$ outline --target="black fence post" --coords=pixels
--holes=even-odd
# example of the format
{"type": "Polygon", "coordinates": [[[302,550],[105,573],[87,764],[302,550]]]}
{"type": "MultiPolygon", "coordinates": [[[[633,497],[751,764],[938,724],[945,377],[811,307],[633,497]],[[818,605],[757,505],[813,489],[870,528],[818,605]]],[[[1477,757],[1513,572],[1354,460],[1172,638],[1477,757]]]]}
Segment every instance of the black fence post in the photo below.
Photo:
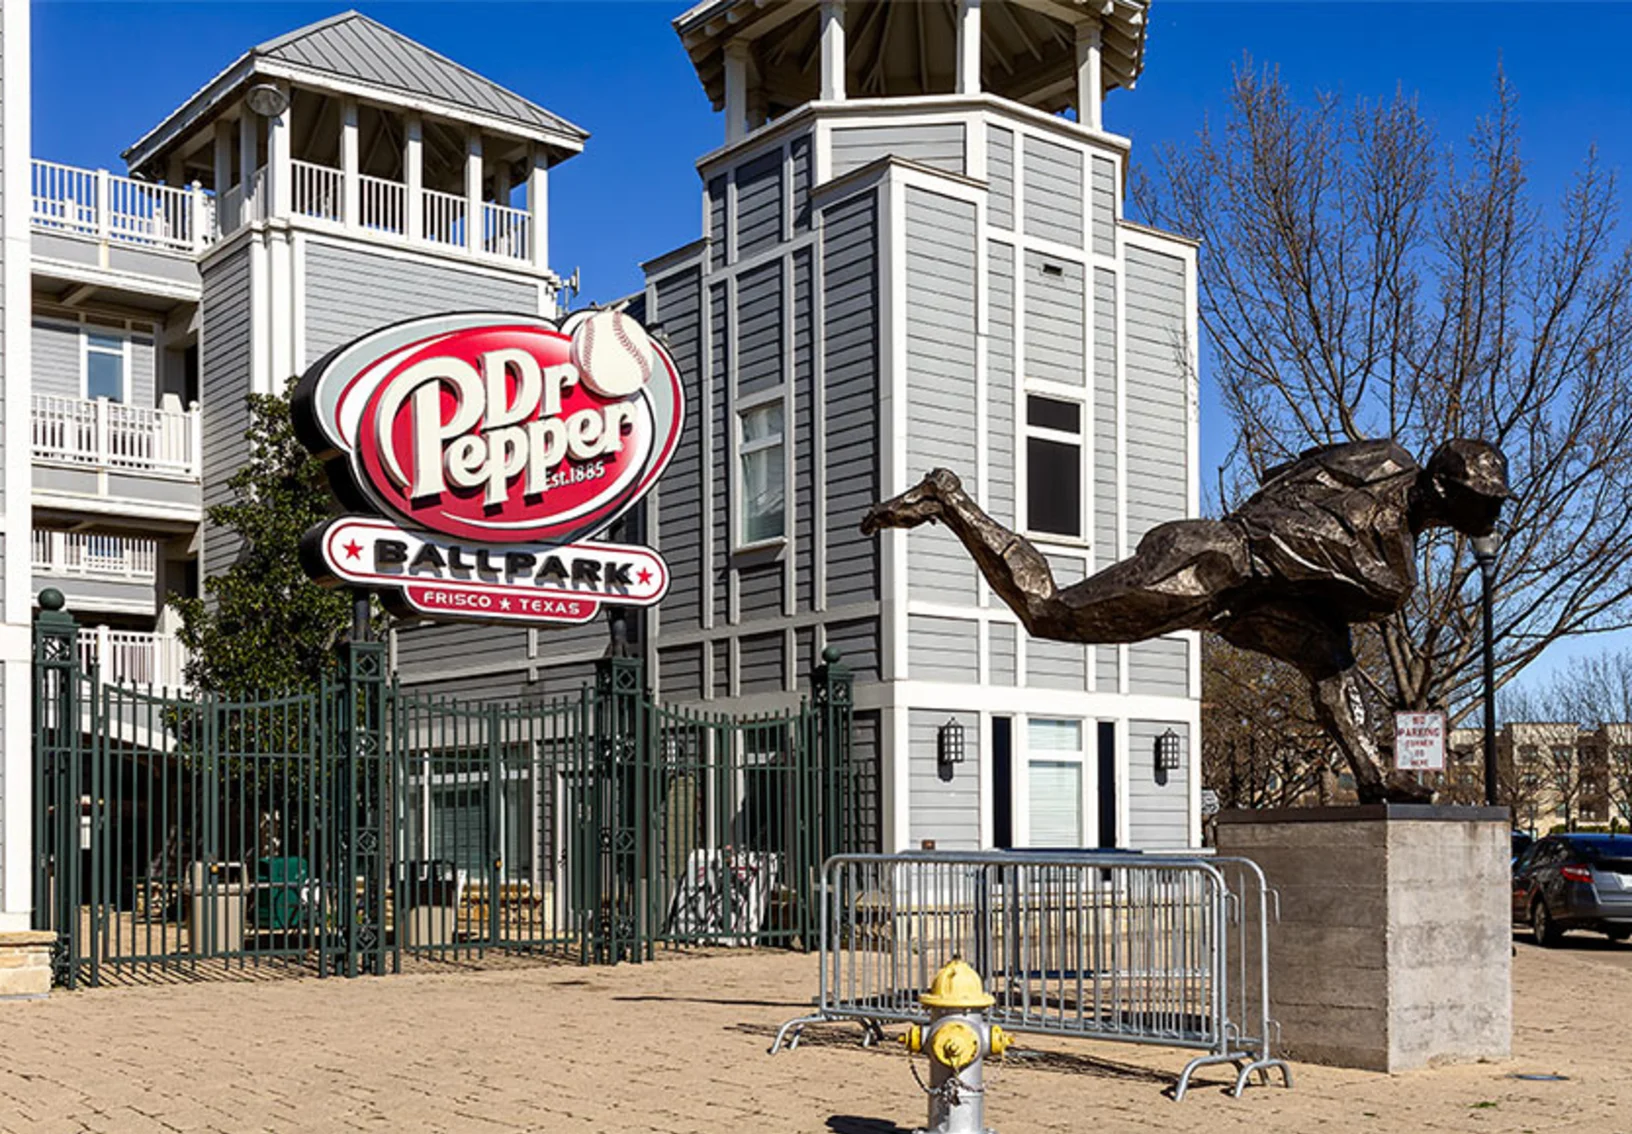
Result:
{"type": "Polygon", "coordinates": [[[610,656],[597,659],[595,673],[594,766],[589,787],[592,817],[598,828],[599,865],[594,871],[599,883],[593,915],[592,956],[595,963],[614,964],[622,960],[641,961],[648,945],[640,890],[644,875],[641,851],[646,841],[640,828],[647,814],[647,771],[650,767],[641,704],[645,686],[642,659],[630,656],[610,656]]]}
{"type": "Polygon", "coordinates": [[[84,787],[79,629],[76,620],[66,611],[64,595],[56,588],[46,588],[39,596],[40,611],[33,626],[33,752],[34,802],[32,928],[59,934],[52,950],[53,983],[72,989],[77,985],[80,888],[80,798],[84,787]]]}
{"type": "Polygon", "coordinates": [[[820,663],[813,669],[812,682],[815,734],[814,803],[821,815],[812,817],[811,828],[821,834],[812,856],[817,889],[802,896],[802,940],[807,951],[817,946],[820,887],[825,884],[825,862],[833,855],[862,849],[859,835],[858,794],[852,756],[853,679],[849,668],[843,664],[841,651],[831,644],[823,650],[820,663]]]}
{"type": "Polygon", "coordinates": [[[390,805],[386,788],[385,715],[387,672],[386,646],[383,642],[366,640],[366,618],[340,648],[342,684],[340,732],[340,771],[343,788],[336,796],[343,808],[337,901],[346,958],[345,971],[348,977],[364,972],[382,975],[386,972],[385,906],[386,902],[384,836],[390,805]],[[357,892],[358,878],[362,880],[362,893],[357,892]]]}

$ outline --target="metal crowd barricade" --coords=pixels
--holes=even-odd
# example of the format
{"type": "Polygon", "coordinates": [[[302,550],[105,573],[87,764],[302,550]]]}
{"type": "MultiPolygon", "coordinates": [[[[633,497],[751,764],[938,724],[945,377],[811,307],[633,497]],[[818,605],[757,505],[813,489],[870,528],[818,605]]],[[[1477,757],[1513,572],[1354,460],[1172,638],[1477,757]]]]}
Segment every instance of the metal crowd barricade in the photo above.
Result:
{"type": "Polygon", "coordinates": [[[926,1023],[918,998],[940,966],[958,956],[977,968],[996,1000],[988,1018],[1008,1030],[1196,1049],[1175,1084],[1174,1097],[1181,1100],[1196,1069],[1211,1064],[1234,1065],[1237,1096],[1255,1071],[1265,1083],[1272,1067],[1291,1085],[1289,1066],[1273,1055],[1268,993],[1267,928],[1276,899],[1256,864],[1244,859],[1034,852],[927,853],[840,855],[826,862],[821,907],[820,990],[815,1012],[784,1023],[770,1051],[796,1046],[805,1024],[845,1021],[861,1024],[867,1044],[881,1038],[884,1023],[926,1023]]]}

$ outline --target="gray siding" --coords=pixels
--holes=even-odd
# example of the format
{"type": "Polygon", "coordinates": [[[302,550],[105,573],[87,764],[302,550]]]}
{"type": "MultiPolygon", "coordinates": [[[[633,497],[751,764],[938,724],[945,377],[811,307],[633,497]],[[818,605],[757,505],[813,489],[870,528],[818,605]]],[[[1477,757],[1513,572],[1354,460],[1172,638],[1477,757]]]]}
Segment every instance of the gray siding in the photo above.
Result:
{"type": "Polygon", "coordinates": [[[310,242],[305,257],[306,330],[307,365],[332,349],[374,329],[401,320],[457,309],[486,309],[534,314],[540,310],[537,284],[521,280],[509,280],[441,265],[383,257],[363,250],[310,242]]]}
{"type": "Polygon", "coordinates": [[[793,436],[794,482],[791,487],[794,501],[795,610],[810,611],[816,608],[817,564],[816,560],[817,500],[816,449],[817,445],[815,408],[817,384],[814,349],[814,266],[812,253],[808,249],[797,252],[793,260],[794,295],[793,300],[794,417],[793,436]]]}
{"type": "Polygon", "coordinates": [[[1116,251],[1116,236],[1115,163],[1105,158],[1093,157],[1091,167],[1091,202],[1092,248],[1097,255],[1114,256],[1116,251]]]}
{"type": "Polygon", "coordinates": [[[796,688],[802,691],[809,691],[813,670],[820,660],[815,651],[815,628],[806,626],[795,630],[795,672],[796,688]]]}
{"type": "MultiPolygon", "coordinates": [[[[976,404],[976,275],[975,206],[909,186],[905,203],[906,229],[907,443],[909,476],[914,478],[936,467],[949,467],[961,477],[967,490],[978,497],[973,426],[976,404]]],[[[977,595],[975,565],[955,538],[938,524],[920,529],[908,544],[910,596],[946,602],[973,603],[977,595]]]]}
{"type": "Polygon", "coordinates": [[[855,774],[852,781],[856,792],[856,821],[852,836],[855,840],[853,847],[847,849],[875,851],[882,850],[882,817],[881,768],[882,747],[880,714],[872,711],[861,711],[854,714],[851,760],[855,774]]]}
{"type": "Polygon", "coordinates": [[[1102,569],[1119,558],[1118,533],[1121,529],[1119,524],[1117,478],[1117,400],[1116,277],[1113,271],[1098,268],[1095,272],[1093,351],[1094,361],[1094,462],[1093,473],[1094,527],[1093,536],[1096,567],[1102,569]]]}
{"type": "Polygon", "coordinates": [[[1087,689],[1087,647],[1080,644],[1030,638],[1027,644],[1027,685],[1034,687],[1079,691],[1087,689]]]}
{"type": "Polygon", "coordinates": [[[1010,624],[994,622],[988,626],[989,648],[989,682],[994,685],[1011,686],[1017,684],[1017,628],[1010,624]]]}
{"type": "Polygon", "coordinates": [[[741,694],[782,691],[785,687],[785,640],[781,631],[772,634],[746,635],[739,639],[739,689],[741,694]]]}
{"type": "Polygon", "coordinates": [[[595,660],[586,659],[573,662],[540,666],[538,678],[526,685],[524,695],[529,700],[535,702],[579,695],[586,686],[593,685],[595,677],[595,660]]]}
{"type": "Polygon", "coordinates": [[[1128,547],[1132,547],[1154,525],[1186,516],[1187,508],[1187,369],[1185,265],[1178,258],[1140,249],[1127,250],[1125,313],[1126,335],[1128,547]]]}
{"type": "Polygon", "coordinates": [[[1027,377],[1081,386],[1085,382],[1084,271],[1080,264],[1028,250],[1025,256],[1025,364],[1027,377]]]}
{"type": "MultiPolygon", "coordinates": [[[[207,264],[202,272],[200,378],[203,486],[203,503],[208,508],[228,498],[227,480],[243,458],[249,421],[246,399],[250,389],[251,324],[249,257],[246,245],[207,264]]],[[[237,551],[237,541],[229,532],[206,525],[200,572],[205,578],[225,571],[237,551]]]]}
{"type": "Polygon", "coordinates": [[[738,571],[739,614],[743,620],[779,615],[783,609],[783,565],[778,562],[741,567],[738,571]]]}
{"type": "Polygon", "coordinates": [[[709,227],[707,235],[711,243],[710,255],[711,265],[716,268],[725,265],[729,247],[727,221],[728,195],[728,181],[723,175],[709,180],[707,188],[709,227]]]}
{"type": "Polygon", "coordinates": [[[979,764],[981,757],[979,717],[972,713],[914,709],[909,712],[909,736],[910,846],[915,849],[925,840],[934,840],[936,850],[979,850],[980,799],[979,794],[979,764]],[[965,762],[942,769],[938,763],[938,729],[953,718],[965,729],[965,762]]]}
{"type": "Polygon", "coordinates": [[[1189,846],[1189,727],[1185,722],[1129,721],[1128,785],[1129,839],[1131,849],[1174,849],[1189,846]],[[1170,728],[1182,738],[1184,753],[1179,769],[1165,774],[1166,784],[1157,783],[1153,771],[1153,749],[1156,738],[1170,728]]]}
{"type": "Polygon", "coordinates": [[[1100,645],[1095,647],[1096,687],[1098,692],[1118,692],[1120,688],[1120,661],[1119,648],[1114,645],[1100,645]]]}
{"type": "Polygon", "coordinates": [[[1013,206],[1014,196],[1014,135],[1011,130],[994,127],[988,131],[987,157],[989,193],[988,222],[993,227],[1012,230],[1014,226],[1013,206]]]}
{"type": "Polygon", "coordinates": [[[701,619],[704,482],[702,467],[702,430],[695,414],[701,403],[701,287],[699,270],[692,268],[660,280],[655,284],[656,304],[655,323],[661,328],[682,378],[692,418],[683,429],[673,458],[658,486],[656,507],[658,519],[659,549],[670,567],[671,586],[661,605],[662,618],[694,623],[701,619]]]}
{"type": "Polygon", "coordinates": [[[738,390],[740,394],[752,394],[778,385],[784,380],[782,263],[774,262],[742,274],[737,281],[737,332],[738,390]]]}
{"type": "Polygon", "coordinates": [[[713,617],[718,625],[727,621],[729,608],[730,497],[726,487],[729,483],[727,462],[732,432],[727,403],[730,341],[728,335],[728,286],[722,282],[709,287],[709,368],[708,379],[711,407],[708,412],[713,440],[707,483],[712,486],[708,496],[710,503],[709,538],[712,544],[713,586],[713,617]]]}
{"type": "Polygon", "coordinates": [[[978,626],[975,622],[949,618],[908,615],[909,676],[914,680],[974,683],[978,681],[979,663],[978,626]]]}
{"type": "Polygon", "coordinates": [[[877,619],[863,619],[854,621],[829,623],[826,628],[826,643],[841,650],[841,662],[848,666],[858,681],[877,681],[880,676],[880,652],[879,625],[877,619]]]}
{"type": "Polygon", "coordinates": [[[35,318],[32,327],[32,393],[39,395],[54,395],[77,398],[82,396],[80,328],[76,325],[35,318]]]}
{"type": "Polygon", "coordinates": [[[792,139],[789,148],[792,174],[792,197],[794,213],[794,233],[801,233],[809,230],[811,209],[809,198],[814,172],[813,150],[812,141],[808,134],[792,139]]]}
{"type": "Polygon", "coordinates": [[[1182,639],[1155,639],[1132,644],[1129,648],[1129,693],[1167,695],[1184,697],[1189,695],[1189,642],[1182,639]]]}
{"type": "Polygon", "coordinates": [[[1029,136],[1024,142],[1024,230],[1029,235],[1051,240],[1076,248],[1083,244],[1083,156],[1079,151],[1029,136]]]}
{"type": "Polygon", "coordinates": [[[877,497],[879,449],[878,392],[878,342],[877,221],[874,195],[869,192],[825,209],[822,261],[826,458],[825,565],[828,605],[878,600],[878,541],[861,536],[858,522],[877,497]]]}
{"type": "Polygon", "coordinates": [[[1017,527],[1015,515],[1015,407],[1014,247],[993,241],[989,246],[989,304],[987,354],[988,391],[986,508],[1000,523],[1017,527]]]}
{"type": "Polygon", "coordinates": [[[722,698],[730,695],[730,659],[731,641],[723,638],[713,644],[713,663],[712,684],[715,696],[722,698]]]}
{"type": "Polygon", "coordinates": [[[701,644],[690,645],[659,650],[657,654],[659,677],[659,695],[666,702],[700,700],[703,695],[703,650],[701,644]]]}
{"type": "Polygon", "coordinates": [[[735,172],[736,184],[737,257],[741,259],[780,241],[783,228],[783,151],[779,148],[739,166],[735,172]]]}
{"type": "Polygon", "coordinates": [[[962,123],[944,123],[840,128],[832,131],[831,154],[832,177],[838,177],[886,155],[891,155],[935,168],[962,174],[966,170],[964,128],[962,123]]]}
{"type": "MultiPolygon", "coordinates": [[[[397,632],[396,653],[399,671],[405,682],[436,680],[440,674],[506,665],[525,666],[529,636],[525,628],[474,624],[438,624],[400,628],[397,632]]],[[[605,625],[597,622],[590,627],[600,639],[607,635],[605,625]]]]}

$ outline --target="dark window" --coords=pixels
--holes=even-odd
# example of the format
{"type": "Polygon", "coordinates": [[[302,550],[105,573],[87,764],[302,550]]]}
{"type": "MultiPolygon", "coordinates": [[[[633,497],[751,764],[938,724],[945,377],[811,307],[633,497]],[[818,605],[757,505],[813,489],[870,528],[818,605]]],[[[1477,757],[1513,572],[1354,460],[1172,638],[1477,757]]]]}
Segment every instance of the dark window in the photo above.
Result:
{"type": "Polygon", "coordinates": [[[1073,537],[1082,536],[1082,481],[1081,404],[1031,394],[1027,399],[1027,527],[1033,531],[1073,537]]]}

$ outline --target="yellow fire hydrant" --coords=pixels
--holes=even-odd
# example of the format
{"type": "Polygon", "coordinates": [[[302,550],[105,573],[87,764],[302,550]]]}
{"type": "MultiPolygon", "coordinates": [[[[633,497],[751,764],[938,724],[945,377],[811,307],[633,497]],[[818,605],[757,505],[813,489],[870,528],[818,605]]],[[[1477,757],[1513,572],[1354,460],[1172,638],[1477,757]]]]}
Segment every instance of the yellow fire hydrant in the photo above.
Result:
{"type": "Polygon", "coordinates": [[[995,1003],[976,971],[956,957],[936,974],[928,991],[920,997],[920,1003],[931,1012],[928,1026],[912,1026],[901,1040],[911,1052],[928,1052],[931,1066],[930,1082],[926,1090],[929,1097],[929,1125],[917,1134],[993,1134],[984,1122],[984,1061],[991,1056],[1001,1056],[1013,1042],[1001,1027],[987,1023],[985,1011],[995,1003]]]}

